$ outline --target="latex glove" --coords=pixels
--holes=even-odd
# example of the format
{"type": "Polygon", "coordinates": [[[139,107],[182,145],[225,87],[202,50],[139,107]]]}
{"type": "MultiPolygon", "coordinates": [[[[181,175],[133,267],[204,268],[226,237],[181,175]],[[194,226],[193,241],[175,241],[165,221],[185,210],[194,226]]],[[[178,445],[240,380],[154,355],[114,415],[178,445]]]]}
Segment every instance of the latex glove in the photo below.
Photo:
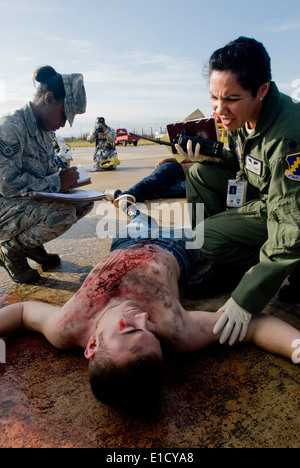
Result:
{"type": "Polygon", "coordinates": [[[229,338],[229,345],[231,346],[235,344],[238,339],[240,343],[245,339],[248,329],[249,324],[252,318],[252,315],[242,308],[235,302],[233,298],[230,298],[224,306],[220,308],[218,312],[223,312],[223,314],[215,326],[213,332],[216,335],[221,333],[220,340],[219,339],[220,344],[224,344],[229,338]]]}
{"type": "Polygon", "coordinates": [[[195,148],[195,152],[194,154],[192,146],[192,142],[190,139],[187,144],[187,153],[183,150],[181,146],[177,144],[175,146],[179,154],[180,154],[188,160],[192,161],[193,162],[201,162],[205,161],[214,162],[222,162],[222,158],[218,158],[206,156],[201,154],[201,146],[198,142],[195,148]]]}

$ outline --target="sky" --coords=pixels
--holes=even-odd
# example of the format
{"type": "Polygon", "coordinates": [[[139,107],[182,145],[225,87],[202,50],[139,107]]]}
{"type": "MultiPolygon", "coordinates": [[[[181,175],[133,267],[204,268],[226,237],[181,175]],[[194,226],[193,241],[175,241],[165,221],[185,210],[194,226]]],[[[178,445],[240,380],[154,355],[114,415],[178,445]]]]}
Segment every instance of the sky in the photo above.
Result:
{"type": "Polygon", "coordinates": [[[1,20],[0,37],[0,117],[20,108],[33,99],[36,91],[33,82],[33,72],[42,65],[51,65],[60,73],[83,73],[88,101],[86,114],[76,116],[72,129],[68,124],[58,132],[61,136],[77,136],[87,133],[93,128],[96,117],[104,116],[108,125],[114,128],[124,127],[136,131],[158,130],[168,124],[182,120],[198,108],[206,115],[212,114],[209,96],[209,82],[202,72],[213,52],[241,35],[255,38],[264,44],[271,57],[273,78],[282,92],[300,99],[300,2],[296,0],[183,0],[53,0],[49,1],[37,0],[0,0],[0,16],[1,20]]]}

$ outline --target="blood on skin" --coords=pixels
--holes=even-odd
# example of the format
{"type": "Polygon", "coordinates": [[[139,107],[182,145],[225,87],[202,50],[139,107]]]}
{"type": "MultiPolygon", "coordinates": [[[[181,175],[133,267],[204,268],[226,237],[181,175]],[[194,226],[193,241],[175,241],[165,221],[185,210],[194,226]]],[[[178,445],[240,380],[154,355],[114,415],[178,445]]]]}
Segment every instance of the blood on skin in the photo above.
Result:
{"type": "Polygon", "coordinates": [[[140,248],[136,250],[120,250],[115,252],[105,260],[105,262],[95,268],[88,277],[81,288],[76,295],[84,296],[90,300],[90,304],[97,305],[98,308],[103,306],[108,303],[111,298],[122,297],[125,293],[125,297],[128,291],[122,291],[121,285],[124,277],[130,272],[138,268],[141,269],[148,265],[155,260],[155,257],[160,257],[159,252],[154,252],[144,248],[140,248]]]}
{"type": "Polygon", "coordinates": [[[92,271],[86,279],[79,291],[72,297],[64,307],[64,317],[59,324],[60,328],[65,328],[69,324],[80,317],[81,323],[85,318],[88,324],[92,314],[102,310],[109,303],[111,299],[125,299],[129,297],[133,300],[140,300],[142,295],[143,299],[147,301],[145,294],[145,285],[142,279],[145,271],[148,271],[146,280],[149,291],[149,299],[153,292],[151,289],[148,265],[152,267],[152,276],[161,271],[161,265],[165,260],[164,256],[156,249],[152,248],[139,247],[135,249],[127,249],[115,251],[96,267],[92,271]],[[143,290],[141,294],[140,285],[143,285],[143,290]]]}
{"type": "Polygon", "coordinates": [[[120,331],[122,331],[126,328],[125,324],[124,319],[121,319],[119,323],[120,329],[120,331]]]}

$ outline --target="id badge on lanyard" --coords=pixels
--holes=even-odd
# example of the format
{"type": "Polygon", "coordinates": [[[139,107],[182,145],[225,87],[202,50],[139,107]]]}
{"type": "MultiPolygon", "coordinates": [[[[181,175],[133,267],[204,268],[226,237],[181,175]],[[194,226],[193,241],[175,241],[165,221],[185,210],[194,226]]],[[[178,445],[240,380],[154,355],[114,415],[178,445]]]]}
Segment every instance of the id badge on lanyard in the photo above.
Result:
{"type": "Polygon", "coordinates": [[[243,172],[239,172],[236,179],[229,180],[228,182],[227,203],[227,207],[230,208],[238,208],[244,206],[246,202],[247,186],[247,181],[242,180],[243,172]]]}

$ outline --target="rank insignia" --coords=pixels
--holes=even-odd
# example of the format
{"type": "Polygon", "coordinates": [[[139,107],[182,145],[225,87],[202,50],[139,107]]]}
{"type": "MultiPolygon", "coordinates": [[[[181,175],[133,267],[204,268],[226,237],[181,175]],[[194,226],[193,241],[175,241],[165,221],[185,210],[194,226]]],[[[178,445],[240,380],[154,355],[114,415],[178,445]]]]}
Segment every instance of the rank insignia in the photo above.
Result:
{"type": "Polygon", "coordinates": [[[300,153],[295,153],[297,154],[292,154],[288,156],[287,156],[286,160],[289,166],[289,169],[285,171],[285,176],[290,179],[295,181],[299,181],[300,183],[300,153]]]}
{"type": "Polygon", "coordinates": [[[298,139],[290,139],[286,140],[287,153],[296,153],[294,152],[300,151],[300,143],[298,139]]]}
{"type": "Polygon", "coordinates": [[[11,145],[6,144],[6,143],[1,140],[0,141],[0,152],[6,157],[11,157],[13,156],[20,151],[20,144],[18,143],[11,145]]]}

